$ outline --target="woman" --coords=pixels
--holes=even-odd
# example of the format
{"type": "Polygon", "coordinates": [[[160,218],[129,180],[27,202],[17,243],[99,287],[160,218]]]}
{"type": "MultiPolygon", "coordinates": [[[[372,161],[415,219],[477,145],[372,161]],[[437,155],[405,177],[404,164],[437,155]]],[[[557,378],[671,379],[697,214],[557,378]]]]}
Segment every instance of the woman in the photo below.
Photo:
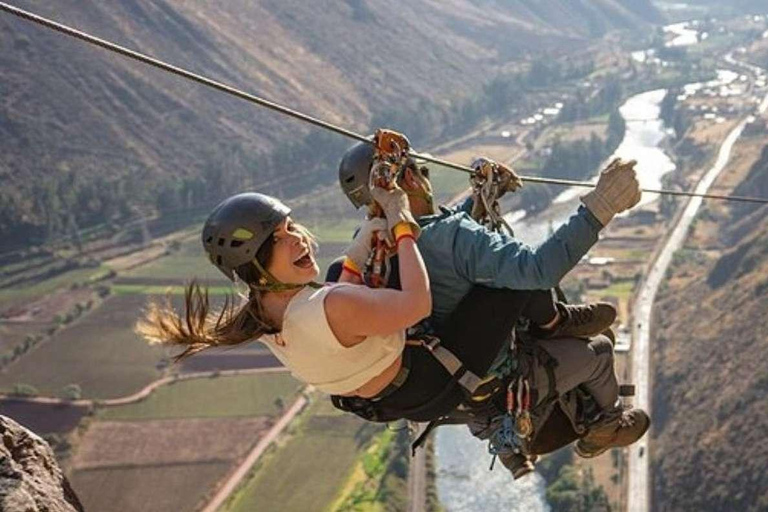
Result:
{"type": "Polygon", "coordinates": [[[214,209],[203,228],[203,244],[211,262],[231,280],[242,280],[250,289],[248,302],[239,308],[228,300],[220,313],[211,313],[207,292],[194,283],[186,288],[186,315],[183,319],[168,305],[151,304],[144,319],[137,326],[137,331],[151,342],[185,347],[177,360],[211,347],[233,345],[259,339],[301,380],[331,394],[372,398],[383,392],[400,372],[405,342],[405,329],[431,314],[431,298],[427,274],[415,242],[419,230],[410,212],[406,195],[399,189],[390,190],[374,189],[374,197],[384,211],[386,219],[367,219],[346,253],[350,265],[362,265],[369,252],[374,232],[383,229],[394,237],[399,257],[402,290],[374,289],[350,284],[318,285],[314,282],[320,272],[314,257],[314,240],[311,234],[289,217],[290,210],[276,199],[257,193],[240,194],[226,200],[214,209]]]}

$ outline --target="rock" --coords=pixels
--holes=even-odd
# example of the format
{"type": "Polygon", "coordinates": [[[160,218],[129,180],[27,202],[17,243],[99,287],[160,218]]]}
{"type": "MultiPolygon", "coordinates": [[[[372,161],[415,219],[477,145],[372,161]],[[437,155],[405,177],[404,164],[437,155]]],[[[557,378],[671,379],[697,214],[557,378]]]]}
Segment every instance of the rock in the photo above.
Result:
{"type": "Polygon", "coordinates": [[[83,512],[83,507],[64,475],[56,460],[52,449],[44,440],[8,417],[0,416],[0,436],[2,440],[0,447],[0,512],[83,512]]]}

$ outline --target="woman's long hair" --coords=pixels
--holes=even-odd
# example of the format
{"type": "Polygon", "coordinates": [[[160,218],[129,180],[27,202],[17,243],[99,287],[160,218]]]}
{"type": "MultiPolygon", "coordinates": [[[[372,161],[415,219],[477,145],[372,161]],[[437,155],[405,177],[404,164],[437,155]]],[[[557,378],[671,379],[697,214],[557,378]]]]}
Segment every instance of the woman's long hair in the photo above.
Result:
{"type": "MultiPolygon", "coordinates": [[[[184,347],[183,351],[174,357],[175,362],[209,348],[235,345],[257,339],[263,335],[279,333],[279,329],[270,323],[263,309],[262,300],[263,293],[250,285],[256,285],[262,277],[256,266],[249,262],[234,269],[238,278],[249,285],[249,296],[245,304],[238,306],[239,299],[232,295],[227,296],[221,311],[213,311],[210,303],[208,289],[200,286],[194,279],[185,289],[185,316],[180,316],[172,307],[170,296],[161,302],[154,301],[149,304],[143,318],[136,323],[135,331],[151,344],[174,345],[184,347]]],[[[263,268],[269,267],[274,245],[274,237],[269,237],[259,249],[255,258],[263,268]]],[[[317,242],[311,232],[301,225],[294,223],[294,230],[300,233],[314,254],[317,242]]]]}
{"type": "MultiPolygon", "coordinates": [[[[201,286],[194,280],[185,288],[184,297],[185,316],[180,316],[172,306],[170,296],[161,301],[153,301],[149,303],[142,319],[137,322],[135,331],[151,344],[171,345],[184,347],[183,351],[174,357],[175,362],[209,348],[235,345],[258,338],[265,334],[273,334],[279,331],[269,323],[264,312],[261,300],[262,293],[250,287],[249,297],[246,303],[239,306],[240,299],[233,295],[228,295],[219,311],[212,310],[208,288],[201,286]]],[[[256,266],[249,262],[236,268],[235,272],[239,278],[247,284],[256,284],[261,276],[256,266]]],[[[265,269],[270,262],[274,240],[270,236],[258,251],[256,258],[265,269]]]]}

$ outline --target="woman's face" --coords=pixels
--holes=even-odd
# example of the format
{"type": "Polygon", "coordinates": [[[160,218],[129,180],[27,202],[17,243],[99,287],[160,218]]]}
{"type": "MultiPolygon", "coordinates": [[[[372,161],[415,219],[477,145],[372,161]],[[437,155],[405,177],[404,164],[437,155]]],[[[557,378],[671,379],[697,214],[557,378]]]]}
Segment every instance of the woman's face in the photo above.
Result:
{"type": "Polygon", "coordinates": [[[266,268],[279,282],[290,284],[305,284],[315,279],[319,274],[319,268],[314,257],[314,250],[312,242],[300,228],[288,216],[276,229],[273,235],[274,239],[274,245],[271,258],[266,268]]]}

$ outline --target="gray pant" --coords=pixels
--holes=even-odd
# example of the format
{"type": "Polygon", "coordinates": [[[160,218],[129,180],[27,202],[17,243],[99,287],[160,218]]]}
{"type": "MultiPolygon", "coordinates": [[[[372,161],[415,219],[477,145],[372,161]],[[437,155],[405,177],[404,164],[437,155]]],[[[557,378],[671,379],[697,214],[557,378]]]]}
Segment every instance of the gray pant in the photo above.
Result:
{"type": "MultiPolygon", "coordinates": [[[[555,388],[560,395],[581,385],[591,395],[603,410],[610,410],[617,405],[619,388],[614,368],[614,359],[613,348],[607,337],[601,335],[592,338],[589,343],[579,339],[567,338],[536,341],[557,363],[554,373],[556,383],[555,388]]],[[[539,402],[546,398],[549,388],[549,379],[546,367],[538,359],[533,366],[533,384],[538,391],[539,402]]]]}

